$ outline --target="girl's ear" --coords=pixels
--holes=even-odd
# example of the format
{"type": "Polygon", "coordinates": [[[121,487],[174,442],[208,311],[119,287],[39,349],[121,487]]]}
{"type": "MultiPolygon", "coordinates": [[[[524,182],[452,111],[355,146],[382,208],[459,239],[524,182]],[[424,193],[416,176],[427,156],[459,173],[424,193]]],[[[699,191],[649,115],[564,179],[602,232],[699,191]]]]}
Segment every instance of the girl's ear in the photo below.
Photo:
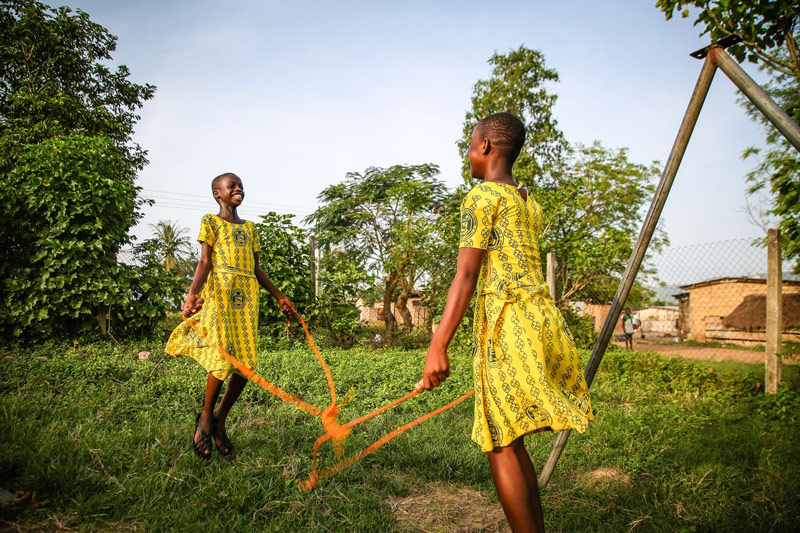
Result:
{"type": "Polygon", "coordinates": [[[491,143],[489,139],[484,139],[481,143],[481,154],[485,156],[491,151],[491,143]]]}

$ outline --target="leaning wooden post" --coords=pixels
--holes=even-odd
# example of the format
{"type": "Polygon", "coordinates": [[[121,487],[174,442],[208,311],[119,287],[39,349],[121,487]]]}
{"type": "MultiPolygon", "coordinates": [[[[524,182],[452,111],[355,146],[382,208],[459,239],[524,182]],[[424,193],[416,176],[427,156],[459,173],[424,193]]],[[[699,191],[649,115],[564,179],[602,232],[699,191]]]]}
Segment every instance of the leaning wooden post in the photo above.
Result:
{"type": "MultiPolygon", "coordinates": [[[[591,385],[613,333],[625,302],[629,294],[654,232],[675,177],[714,76],[716,66],[708,58],[704,63],[674,143],[633,251],[595,345],[584,372],[587,388],[591,385]]],[[[546,489],[557,462],[565,446],[571,430],[567,429],[558,433],[552,449],[539,477],[539,486],[546,489]]]]}
{"type": "Polygon", "coordinates": [[[546,280],[547,284],[550,294],[554,301],[556,300],[556,283],[555,279],[556,277],[555,273],[556,267],[556,254],[551,252],[547,253],[546,260],[546,280]]]}
{"type": "Polygon", "coordinates": [[[782,364],[780,356],[781,346],[782,311],[782,277],[781,264],[780,233],[779,229],[769,229],[767,237],[768,244],[766,314],[766,339],[765,362],[765,392],[769,394],[776,393],[781,380],[782,364]]]}

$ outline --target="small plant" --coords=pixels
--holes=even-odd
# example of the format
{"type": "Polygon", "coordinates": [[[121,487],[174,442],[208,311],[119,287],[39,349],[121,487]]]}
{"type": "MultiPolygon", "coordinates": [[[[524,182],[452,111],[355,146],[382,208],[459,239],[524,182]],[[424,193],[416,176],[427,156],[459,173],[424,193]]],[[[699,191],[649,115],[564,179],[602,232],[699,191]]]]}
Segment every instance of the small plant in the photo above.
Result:
{"type": "Polygon", "coordinates": [[[758,410],[759,414],[769,420],[773,420],[790,421],[795,422],[800,420],[800,391],[797,387],[781,386],[776,394],[767,394],[759,396],[758,405],[758,410]]]}

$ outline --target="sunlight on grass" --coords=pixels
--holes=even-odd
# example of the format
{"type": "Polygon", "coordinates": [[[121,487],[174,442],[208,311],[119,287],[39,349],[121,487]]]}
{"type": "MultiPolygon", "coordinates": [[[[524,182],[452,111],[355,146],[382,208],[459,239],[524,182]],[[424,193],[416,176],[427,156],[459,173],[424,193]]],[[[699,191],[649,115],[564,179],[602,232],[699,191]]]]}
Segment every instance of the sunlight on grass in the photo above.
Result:
{"type": "MultiPolygon", "coordinates": [[[[160,343],[141,342],[118,345],[100,342],[86,345],[50,344],[23,351],[7,349],[0,361],[0,414],[5,429],[0,448],[0,486],[11,491],[36,491],[44,507],[22,506],[0,510],[2,521],[13,530],[101,529],[126,530],[404,531],[418,527],[407,516],[426,506],[457,521],[427,515],[422,522],[435,531],[504,530],[486,461],[469,437],[472,415],[471,400],[408,432],[352,468],[324,481],[310,494],[297,489],[297,482],[308,476],[312,443],[322,432],[320,422],[250,384],[231,413],[229,435],[238,448],[234,462],[196,460],[189,447],[194,416],[202,403],[204,381],[202,369],[188,359],[166,360],[154,370],[162,352],[160,343]],[[457,507],[477,502],[491,510],[477,516],[457,507]],[[154,353],[146,362],[136,357],[143,349],[154,353]]],[[[796,500],[800,487],[797,367],[784,367],[786,386],[780,395],[766,399],[760,391],[761,367],[731,363],[707,363],[613,350],[606,356],[592,392],[597,419],[586,434],[572,436],[549,488],[543,494],[547,526],[554,531],[631,531],[790,531],[800,516],[796,500]]],[[[340,421],[350,420],[408,392],[420,374],[422,351],[323,349],[342,395],[352,388],[355,394],[340,416],[340,421]]],[[[396,427],[458,397],[472,385],[467,353],[454,357],[454,375],[442,388],[414,399],[355,429],[347,444],[348,454],[361,449],[396,427]]],[[[261,352],[258,371],[266,378],[320,407],[329,401],[324,377],[309,348],[261,352]]],[[[543,465],[553,441],[549,434],[527,439],[535,465],[543,465]]],[[[328,445],[320,457],[323,467],[336,461],[328,445]]]]}

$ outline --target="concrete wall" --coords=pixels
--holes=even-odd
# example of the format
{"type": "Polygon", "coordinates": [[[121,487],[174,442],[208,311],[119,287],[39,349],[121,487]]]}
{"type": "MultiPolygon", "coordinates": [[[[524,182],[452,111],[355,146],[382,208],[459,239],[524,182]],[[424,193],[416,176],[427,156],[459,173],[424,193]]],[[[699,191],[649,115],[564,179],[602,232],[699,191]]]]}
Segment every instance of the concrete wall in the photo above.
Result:
{"type": "MultiPolygon", "coordinates": [[[[685,287],[689,291],[688,306],[681,305],[681,311],[686,314],[681,317],[681,321],[688,325],[687,338],[701,342],[711,340],[707,332],[711,330],[717,332],[722,329],[721,322],[723,318],[729,314],[749,295],[766,295],[766,280],[748,280],[732,279],[685,287]]],[[[794,283],[784,283],[782,288],[783,294],[800,294],[800,284],[794,283]]]]}
{"type": "MultiPolygon", "coordinates": [[[[595,331],[598,332],[601,330],[610,310],[610,305],[606,304],[599,304],[583,302],[572,302],[572,307],[579,315],[592,317],[595,331]]],[[[623,335],[624,333],[621,320],[619,320],[615,327],[614,333],[616,334],[623,335]]]]}
{"type": "MultiPolygon", "coordinates": [[[[421,298],[417,297],[408,298],[407,307],[412,316],[412,322],[413,326],[424,326],[429,318],[429,310],[422,305],[421,298]]],[[[362,304],[359,306],[361,314],[360,318],[362,322],[371,325],[383,320],[383,302],[376,302],[373,306],[367,307],[362,304]]],[[[394,303],[392,303],[391,309],[398,324],[402,325],[404,322],[394,303]]]]}
{"type": "Polygon", "coordinates": [[[679,311],[678,307],[657,306],[659,307],[649,307],[636,310],[633,314],[639,318],[642,323],[640,330],[636,332],[637,336],[643,336],[647,338],[671,337],[675,337],[679,335],[677,324],[679,316],[679,311]]]}

